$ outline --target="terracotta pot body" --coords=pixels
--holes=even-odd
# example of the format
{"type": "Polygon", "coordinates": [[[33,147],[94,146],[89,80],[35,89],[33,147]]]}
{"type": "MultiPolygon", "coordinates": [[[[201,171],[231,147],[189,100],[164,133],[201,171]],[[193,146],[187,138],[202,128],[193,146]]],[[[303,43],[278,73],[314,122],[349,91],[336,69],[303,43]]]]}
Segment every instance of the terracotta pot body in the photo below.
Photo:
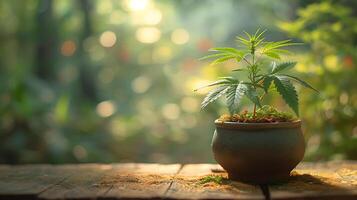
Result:
{"type": "Polygon", "coordinates": [[[290,175],[291,170],[302,160],[305,150],[305,144],[303,135],[301,129],[301,121],[275,123],[255,123],[215,122],[216,128],[212,142],[212,147],[215,159],[228,173],[230,179],[259,184],[273,183],[287,181],[290,175]]]}

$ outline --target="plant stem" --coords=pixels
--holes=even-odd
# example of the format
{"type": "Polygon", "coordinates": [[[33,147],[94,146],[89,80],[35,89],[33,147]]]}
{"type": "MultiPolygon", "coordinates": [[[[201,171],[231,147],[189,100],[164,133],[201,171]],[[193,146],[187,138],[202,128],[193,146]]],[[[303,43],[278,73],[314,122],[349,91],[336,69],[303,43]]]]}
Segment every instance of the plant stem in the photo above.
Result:
{"type": "MultiPolygon", "coordinates": [[[[256,72],[255,68],[252,74],[252,80],[254,89],[256,90],[256,88],[255,84],[256,84],[255,80],[256,76],[256,74],[255,70],[256,72]]],[[[251,46],[253,46],[252,51],[252,63],[254,67],[255,65],[255,53],[254,44],[251,46]]],[[[254,103],[253,115],[253,119],[255,119],[256,113],[256,104],[254,103]]]]}

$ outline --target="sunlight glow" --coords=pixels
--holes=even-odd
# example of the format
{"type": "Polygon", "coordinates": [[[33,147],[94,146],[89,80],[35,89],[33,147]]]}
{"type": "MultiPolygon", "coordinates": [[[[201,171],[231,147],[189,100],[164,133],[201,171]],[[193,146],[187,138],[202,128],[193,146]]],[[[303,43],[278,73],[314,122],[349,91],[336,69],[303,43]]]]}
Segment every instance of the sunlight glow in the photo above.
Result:
{"type": "Polygon", "coordinates": [[[137,11],[144,10],[149,4],[149,0],[130,0],[128,4],[129,9],[133,11],[137,11]]]}
{"type": "Polygon", "coordinates": [[[131,15],[131,19],[133,24],[136,25],[156,25],[160,23],[162,19],[162,13],[160,10],[153,8],[154,9],[150,9],[137,12],[133,12],[131,15]]]}
{"type": "Polygon", "coordinates": [[[157,42],[160,38],[161,36],[161,32],[158,28],[152,27],[142,27],[144,28],[139,28],[136,32],[136,37],[139,42],[146,43],[153,43],[157,42]]]}

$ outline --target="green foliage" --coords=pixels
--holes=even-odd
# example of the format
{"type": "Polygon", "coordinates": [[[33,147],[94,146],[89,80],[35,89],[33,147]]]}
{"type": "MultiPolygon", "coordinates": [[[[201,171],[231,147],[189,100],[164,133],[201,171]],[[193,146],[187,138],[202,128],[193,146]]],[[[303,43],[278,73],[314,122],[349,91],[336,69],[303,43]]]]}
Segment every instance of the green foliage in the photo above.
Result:
{"type": "Polygon", "coordinates": [[[206,176],[200,179],[198,183],[200,184],[204,184],[212,182],[218,184],[222,184],[224,179],[222,176],[214,175],[210,175],[206,176]]]}
{"type": "MultiPolygon", "coordinates": [[[[357,120],[357,80],[355,76],[357,73],[357,24],[356,1],[346,0],[348,1],[317,1],[299,9],[297,13],[297,18],[292,21],[287,21],[279,23],[279,27],[287,32],[291,36],[309,44],[307,49],[297,55],[300,60],[299,69],[301,76],[313,83],[320,91],[323,101],[318,101],[315,95],[300,95],[300,101],[305,102],[302,106],[305,120],[310,123],[305,123],[306,129],[305,136],[309,143],[305,158],[309,160],[323,159],[327,160],[332,159],[357,159],[357,128],[356,124],[357,120]]],[[[305,83],[291,76],[293,81],[305,85],[305,83]]]]}
{"type": "Polygon", "coordinates": [[[291,81],[292,80],[306,87],[316,91],[318,91],[307,83],[294,76],[282,74],[280,74],[294,67],[297,63],[292,61],[276,63],[276,60],[281,59],[281,55],[290,52],[281,48],[289,46],[298,44],[296,43],[291,43],[290,40],[286,40],[274,42],[266,41],[263,36],[265,32],[258,29],[254,34],[245,33],[246,37],[237,36],[237,41],[240,45],[240,49],[230,48],[226,47],[220,48],[214,48],[211,50],[218,53],[211,55],[202,58],[202,59],[215,58],[212,64],[218,64],[234,58],[238,62],[244,61],[247,67],[233,70],[234,71],[247,71],[248,73],[247,77],[248,81],[240,81],[231,77],[219,80],[206,86],[207,87],[222,85],[212,90],[204,99],[201,105],[202,109],[219,98],[224,95],[226,96],[228,109],[231,115],[237,113],[242,97],[245,96],[254,104],[253,116],[255,117],[255,106],[261,107],[261,102],[264,96],[269,92],[269,88],[272,83],[289,107],[294,111],[296,115],[299,115],[298,98],[296,90],[291,81]],[[272,68],[270,72],[262,73],[263,64],[262,60],[265,58],[272,59],[272,68]]]}

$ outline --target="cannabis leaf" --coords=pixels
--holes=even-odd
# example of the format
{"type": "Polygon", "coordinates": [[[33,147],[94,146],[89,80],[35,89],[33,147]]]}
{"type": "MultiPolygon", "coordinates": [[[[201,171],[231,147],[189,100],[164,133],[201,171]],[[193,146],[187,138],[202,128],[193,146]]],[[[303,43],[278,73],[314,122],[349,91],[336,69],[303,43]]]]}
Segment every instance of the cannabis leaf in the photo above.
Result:
{"type": "Polygon", "coordinates": [[[284,100],[295,113],[298,117],[299,115],[298,102],[298,98],[297,93],[294,87],[291,82],[287,79],[283,77],[279,76],[274,76],[273,80],[274,82],[274,84],[277,90],[283,98],[284,100]]]}
{"type": "Polygon", "coordinates": [[[293,68],[296,64],[296,62],[285,62],[277,64],[274,61],[273,63],[273,67],[271,73],[271,74],[275,74],[280,72],[286,70],[293,68]]]}
{"type": "Polygon", "coordinates": [[[216,58],[215,59],[212,63],[212,64],[216,64],[224,62],[231,59],[236,59],[237,63],[238,62],[243,59],[243,57],[245,53],[244,51],[240,51],[234,48],[231,48],[226,47],[222,48],[213,48],[209,50],[217,53],[210,55],[209,55],[202,58],[200,60],[212,58],[216,58]]]}
{"type": "Polygon", "coordinates": [[[273,76],[272,76],[268,75],[270,76],[265,76],[263,80],[263,88],[266,93],[267,93],[272,81],[273,81],[273,76]]]}
{"type": "Polygon", "coordinates": [[[293,80],[305,87],[313,90],[318,93],[319,93],[319,91],[311,86],[311,85],[304,81],[294,76],[290,75],[283,74],[282,76],[281,74],[281,76],[292,79],[293,80]]]}
{"type": "Polygon", "coordinates": [[[225,86],[220,86],[216,88],[209,92],[207,96],[206,96],[201,104],[201,109],[203,109],[210,103],[216,100],[221,96],[227,92],[230,88],[230,86],[224,85],[225,86]]]}
{"type": "Polygon", "coordinates": [[[221,79],[207,85],[201,87],[194,90],[195,91],[201,90],[201,89],[213,86],[228,84],[233,83],[231,82],[236,82],[236,80],[232,77],[222,77],[221,79]]]}
{"type": "Polygon", "coordinates": [[[240,101],[244,95],[247,89],[245,83],[244,85],[242,81],[237,85],[231,86],[231,87],[227,92],[226,97],[228,108],[230,113],[233,114],[236,112],[239,105],[240,101]]]}
{"type": "Polygon", "coordinates": [[[291,43],[290,40],[282,40],[284,41],[272,42],[266,42],[263,46],[261,51],[261,55],[262,54],[275,59],[279,59],[281,58],[281,54],[286,54],[291,53],[287,50],[283,49],[280,48],[295,45],[299,44],[297,43],[291,43]]]}

